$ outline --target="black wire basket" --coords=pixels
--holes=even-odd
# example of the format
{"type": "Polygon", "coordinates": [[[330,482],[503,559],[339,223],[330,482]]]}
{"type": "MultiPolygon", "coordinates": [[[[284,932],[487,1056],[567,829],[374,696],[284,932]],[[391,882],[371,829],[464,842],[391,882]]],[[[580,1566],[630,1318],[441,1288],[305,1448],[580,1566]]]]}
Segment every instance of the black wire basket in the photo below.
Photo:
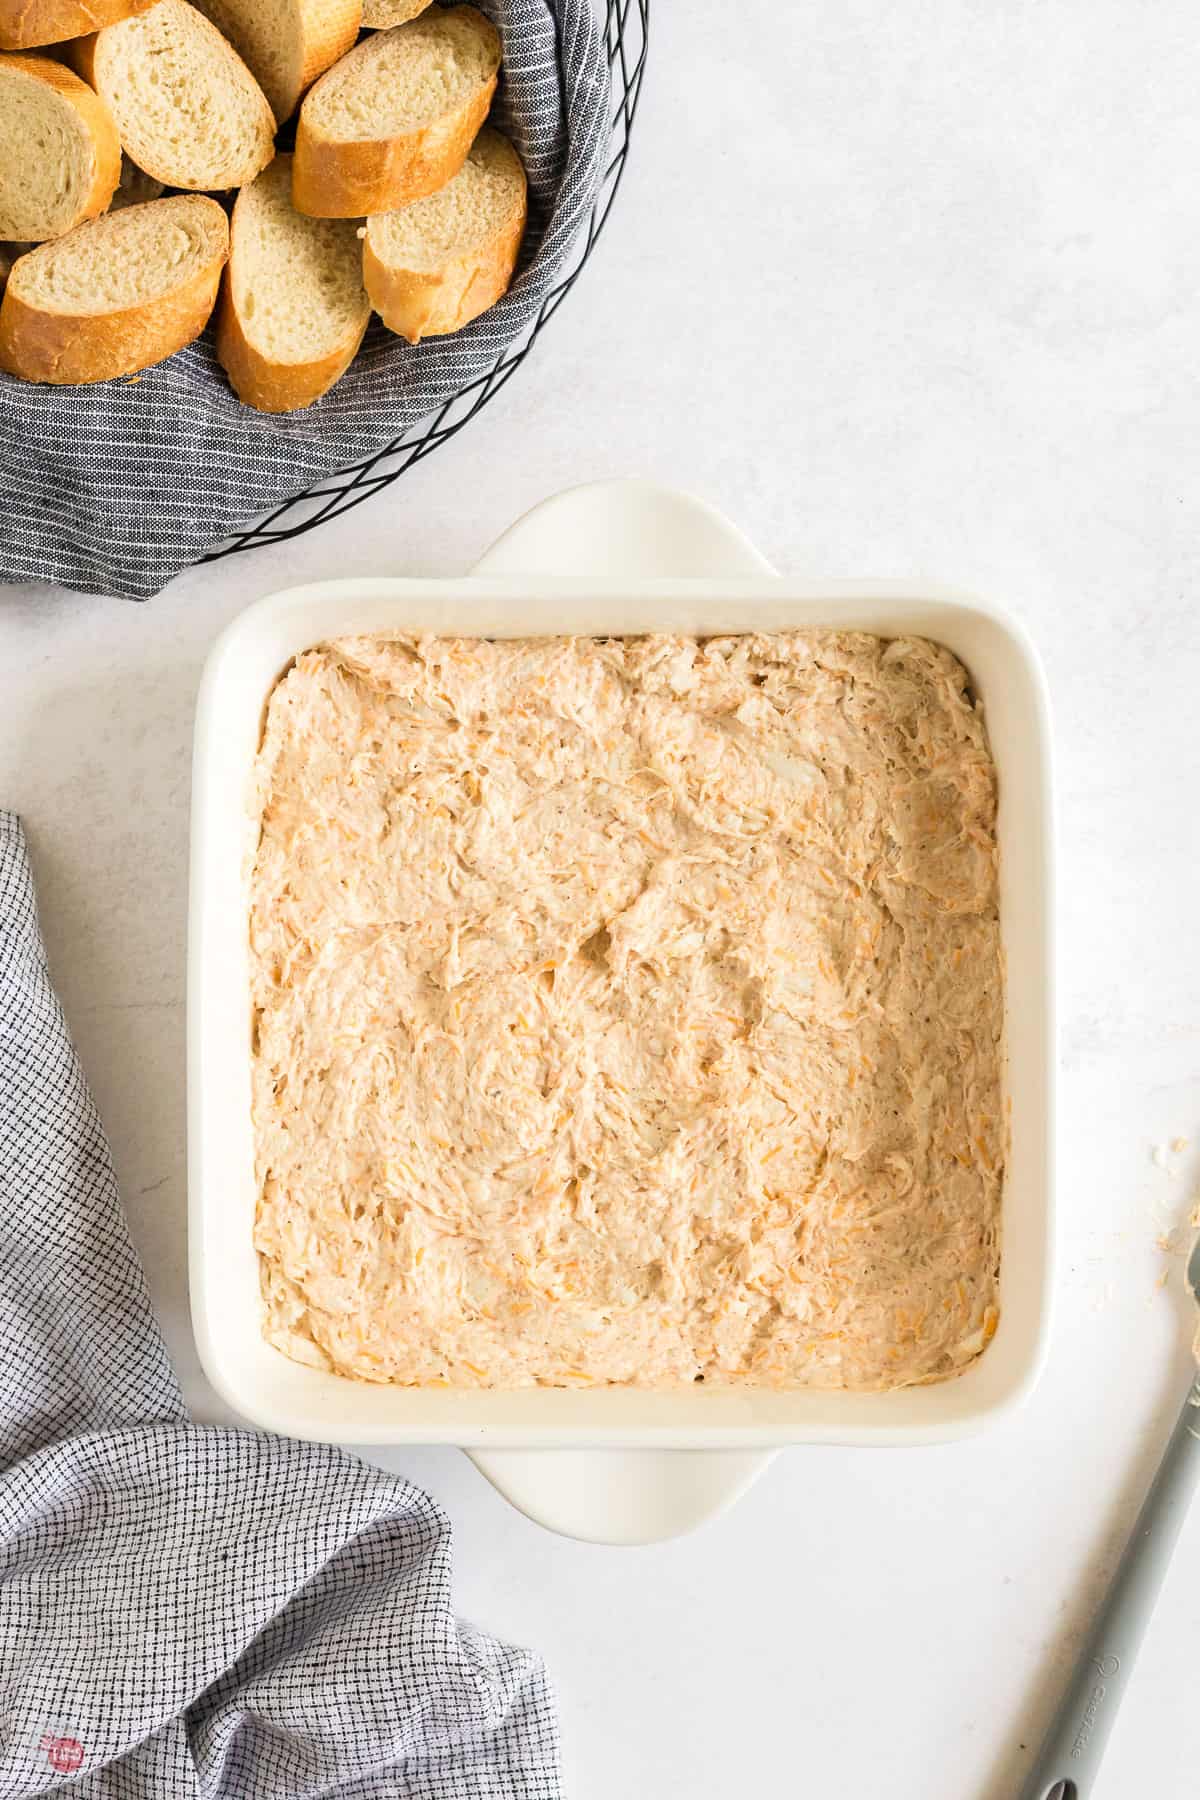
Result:
{"type": "Polygon", "coordinates": [[[559,281],[546,296],[531,327],[500,354],[490,368],[468,384],[442,406],[368,458],[327,477],[306,492],[290,498],[200,560],[207,562],[296,537],[370,499],[466,426],[503,387],[525,360],[540,334],[572,288],[597,243],[617,194],[625,164],[639,99],[647,49],[649,0],[607,0],[606,38],[614,104],[609,159],[593,211],[559,281]]]}

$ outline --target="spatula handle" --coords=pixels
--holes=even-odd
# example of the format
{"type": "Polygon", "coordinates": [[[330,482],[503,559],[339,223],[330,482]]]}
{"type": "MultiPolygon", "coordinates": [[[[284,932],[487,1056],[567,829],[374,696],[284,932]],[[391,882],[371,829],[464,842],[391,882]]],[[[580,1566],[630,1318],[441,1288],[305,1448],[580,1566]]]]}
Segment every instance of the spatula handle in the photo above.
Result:
{"type": "Polygon", "coordinates": [[[1191,1386],[1176,1425],[1107,1594],[1079,1658],[1071,1683],[1042,1745],[1034,1768],[1021,1793],[1021,1800],[1090,1800],[1104,1750],[1200,1473],[1200,1373],[1191,1386]]]}

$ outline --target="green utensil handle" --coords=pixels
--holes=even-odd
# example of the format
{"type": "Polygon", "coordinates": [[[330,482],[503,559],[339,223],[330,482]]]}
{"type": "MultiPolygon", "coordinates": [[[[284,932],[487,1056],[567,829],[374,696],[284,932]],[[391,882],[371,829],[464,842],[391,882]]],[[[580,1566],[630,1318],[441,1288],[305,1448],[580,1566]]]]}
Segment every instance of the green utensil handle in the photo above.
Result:
{"type": "Polygon", "coordinates": [[[1200,1372],[1193,1382],[1105,1599],[1077,1663],[1071,1683],[1046,1736],[1031,1775],[1021,1791],[1020,1800],[1090,1800],[1103,1753],[1200,1474],[1200,1372]]]}

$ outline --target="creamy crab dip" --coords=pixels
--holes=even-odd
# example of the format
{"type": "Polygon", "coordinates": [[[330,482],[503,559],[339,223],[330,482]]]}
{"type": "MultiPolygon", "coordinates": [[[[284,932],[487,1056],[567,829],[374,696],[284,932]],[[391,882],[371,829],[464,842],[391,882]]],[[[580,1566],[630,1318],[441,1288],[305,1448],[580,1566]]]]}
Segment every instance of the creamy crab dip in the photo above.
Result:
{"type": "Polygon", "coordinates": [[[994,772],[980,711],[960,663],[932,642],[827,630],[774,635],[489,641],[396,637],[330,641],[299,656],[273,689],[258,764],[250,923],[257,1226],[267,1338],[292,1358],[369,1382],[490,1387],[692,1384],[882,1389],[954,1376],[978,1355],[996,1327],[999,1210],[1006,1139],[994,772]]]}

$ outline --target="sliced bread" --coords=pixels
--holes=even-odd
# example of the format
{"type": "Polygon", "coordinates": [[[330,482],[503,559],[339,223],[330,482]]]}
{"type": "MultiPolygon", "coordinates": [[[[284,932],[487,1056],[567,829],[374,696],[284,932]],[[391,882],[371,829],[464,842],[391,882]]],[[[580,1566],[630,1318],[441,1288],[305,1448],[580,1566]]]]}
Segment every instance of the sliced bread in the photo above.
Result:
{"type": "Polygon", "coordinates": [[[435,191],[457,173],[488,110],[495,89],[500,58],[500,39],[493,25],[474,6],[460,5],[445,9],[433,7],[408,23],[366,37],[313,86],[300,109],[294,164],[294,202],[300,211],[323,217],[355,217],[389,211],[435,191]]]}
{"type": "Polygon", "coordinates": [[[61,240],[40,246],[14,262],[0,306],[0,368],[25,380],[63,384],[95,382],[133,373],[160,361],[199,335],[211,313],[228,250],[228,224],[221,206],[207,197],[181,194],[133,206],[82,225],[61,240]]]}
{"type": "Polygon", "coordinates": [[[259,410],[277,414],[311,405],[341,377],[359,347],[371,313],[362,281],[361,248],[354,221],[317,219],[297,213],[291,204],[292,157],[282,154],[238,196],[233,215],[230,254],[217,322],[217,352],[240,399],[259,410]]]}
{"type": "Polygon", "coordinates": [[[372,304],[389,328],[415,345],[423,337],[453,332],[484,312],[507,291],[516,263],[527,213],[527,186],[524,168],[511,142],[487,126],[478,135],[462,168],[443,189],[400,210],[368,217],[363,248],[364,281],[372,304]]]}
{"type": "Polygon", "coordinates": [[[18,50],[59,43],[95,31],[146,9],[155,0],[0,0],[0,50],[18,50]]]}
{"type": "Polygon", "coordinates": [[[42,241],[57,237],[106,209],[119,180],[121,153],[117,130],[106,106],[77,75],[48,57],[0,54],[0,239],[42,241]]]}
{"type": "Polygon", "coordinates": [[[430,0],[363,0],[362,25],[370,29],[386,29],[407,22],[425,10],[430,5],[430,0]]]}
{"type": "Polygon", "coordinates": [[[260,84],[279,123],[289,118],[312,82],[355,44],[361,21],[361,0],[197,0],[200,9],[236,48],[260,84]]]}
{"type": "Polygon", "coordinates": [[[139,167],[168,186],[188,190],[223,190],[241,186],[265,167],[272,157],[275,119],[260,86],[225,36],[187,0],[157,0],[148,12],[111,26],[72,46],[72,61],[111,109],[125,150],[139,167]]]}

